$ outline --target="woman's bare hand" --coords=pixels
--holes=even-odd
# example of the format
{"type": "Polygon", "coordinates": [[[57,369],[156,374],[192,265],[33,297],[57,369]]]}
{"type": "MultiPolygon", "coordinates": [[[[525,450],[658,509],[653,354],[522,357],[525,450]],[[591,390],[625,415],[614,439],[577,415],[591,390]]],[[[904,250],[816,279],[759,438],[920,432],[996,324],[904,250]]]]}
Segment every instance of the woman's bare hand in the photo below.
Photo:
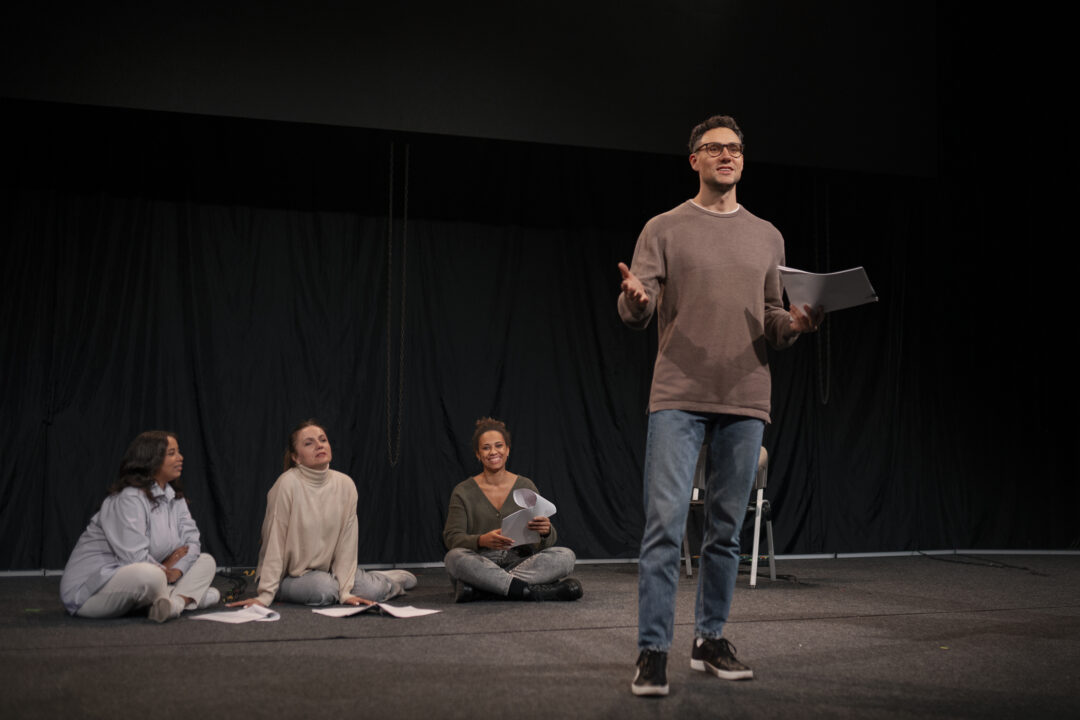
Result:
{"type": "Polygon", "coordinates": [[[162,563],[163,566],[168,569],[174,567],[177,562],[188,554],[189,549],[187,545],[183,545],[172,551],[162,563]]]}
{"type": "Polygon", "coordinates": [[[506,549],[510,548],[514,544],[512,539],[502,535],[498,528],[480,536],[477,541],[480,548],[485,548],[497,550],[506,549]]]}
{"type": "Polygon", "coordinates": [[[549,518],[541,516],[538,516],[529,521],[527,528],[538,533],[542,537],[547,537],[551,531],[551,524],[549,518]]]}
{"type": "Polygon", "coordinates": [[[232,608],[233,607],[240,607],[244,608],[255,605],[262,607],[267,607],[256,598],[248,598],[248,599],[231,602],[226,604],[226,607],[232,608]]]}

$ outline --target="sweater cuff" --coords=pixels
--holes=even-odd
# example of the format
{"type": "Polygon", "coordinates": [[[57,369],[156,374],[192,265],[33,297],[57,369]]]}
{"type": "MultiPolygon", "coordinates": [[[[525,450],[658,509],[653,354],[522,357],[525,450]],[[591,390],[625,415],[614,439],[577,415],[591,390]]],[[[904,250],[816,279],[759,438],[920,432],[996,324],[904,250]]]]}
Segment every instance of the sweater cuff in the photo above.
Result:
{"type": "Polygon", "coordinates": [[[186,575],[191,568],[195,563],[199,556],[199,553],[193,554],[190,552],[179,560],[173,567],[181,572],[182,575],[186,575]]]}
{"type": "Polygon", "coordinates": [[[626,326],[632,329],[641,330],[647,327],[652,316],[652,309],[649,304],[643,307],[634,305],[626,300],[624,295],[620,294],[617,303],[618,311],[621,319],[626,326]]]}

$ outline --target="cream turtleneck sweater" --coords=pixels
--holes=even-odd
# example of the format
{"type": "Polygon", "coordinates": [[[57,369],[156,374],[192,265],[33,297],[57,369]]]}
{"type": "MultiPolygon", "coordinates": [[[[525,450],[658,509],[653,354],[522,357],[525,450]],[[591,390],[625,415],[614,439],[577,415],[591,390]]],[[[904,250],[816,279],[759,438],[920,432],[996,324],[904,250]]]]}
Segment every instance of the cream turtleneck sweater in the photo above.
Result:
{"type": "Polygon", "coordinates": [[[358,540],[356,508],[358,498],[355,484],[348,476],[330,469],[320,471],[297,465],[279,476],[268,493],[257,575],[259,601],[269,606],[275,597],[281,579],[286,576],[299,577],[313,570],[330,572],[339,582],[339,599],[351,596],[357,568],[358,540]]]}

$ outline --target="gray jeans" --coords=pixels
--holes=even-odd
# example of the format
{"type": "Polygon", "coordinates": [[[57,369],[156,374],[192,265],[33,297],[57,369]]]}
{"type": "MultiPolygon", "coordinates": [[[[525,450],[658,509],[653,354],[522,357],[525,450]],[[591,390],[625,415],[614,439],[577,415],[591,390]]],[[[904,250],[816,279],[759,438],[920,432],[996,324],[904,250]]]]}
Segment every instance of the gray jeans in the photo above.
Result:
{"type": "MultiPolygon", "coordinates": [[[[323,571],[312,570],[299,577],[286,576],[281,580],[275,599],[277,601],[314,606],[337,604],[340,591],[338,580],[331,574],[323,571]]],[[[368,571],[358,568],[351,594],[375,602],[383,602],[403,593],[403,589],[399,585],[377,571],[368,571]]]]}
{"type": "Polygon", "coordinates": [[[462,548],[454,548],[445,555],[445,566],[452,580],[459,580],[483,591],[504,596],[508,594],[512,578],[516,577],[528,584],[538,584],[554,582],[569,575],[573,570],[576,557],[571,549],[560,547],[549,547],[528,555],[518,547],[507,550],[484,550],[479,552],[462,548]]]}

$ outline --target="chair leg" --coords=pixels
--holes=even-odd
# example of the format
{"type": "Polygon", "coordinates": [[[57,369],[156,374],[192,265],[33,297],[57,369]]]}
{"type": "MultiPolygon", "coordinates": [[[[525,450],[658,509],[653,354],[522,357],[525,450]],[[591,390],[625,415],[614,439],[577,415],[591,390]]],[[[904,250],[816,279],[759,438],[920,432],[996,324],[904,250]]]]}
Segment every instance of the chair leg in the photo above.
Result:
{"type": "Polygon", "coordinates": [[[775,557],[772,526],[771,519],[766,520],[766,526],[768,549],[768,555],[770,574],[770,579],[776,581],[775,557]]]}
{"type": "Polygon", "coordinates": [[[756,499],[753,538],[753,549],[751,565],[750,587],[756,589],[758,562],[760,543],[760,537],[762,510],[763,489],[758,489],[756,499]]]}
{"type": "Polygon", "coordinates": [[[684,532],[683,544],[682,542],[683,555],[685,562],[685,569],[687,577],[692,577],[692,561],[688,539],[688,537],[684,532]]]}

